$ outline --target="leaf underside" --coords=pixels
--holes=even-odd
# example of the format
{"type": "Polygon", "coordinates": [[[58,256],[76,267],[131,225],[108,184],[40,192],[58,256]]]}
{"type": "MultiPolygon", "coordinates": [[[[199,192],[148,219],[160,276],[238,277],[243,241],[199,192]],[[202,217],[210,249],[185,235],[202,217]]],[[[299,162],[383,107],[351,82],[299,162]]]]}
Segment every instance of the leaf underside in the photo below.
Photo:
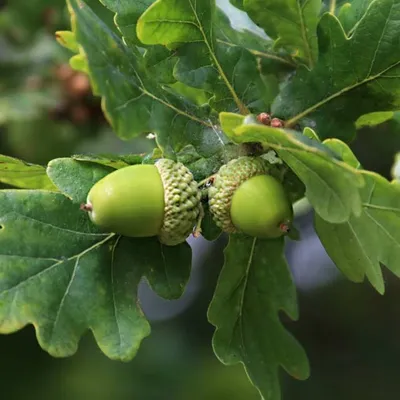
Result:
{"type": "MultiPolygon", "coordinates": [[[[366,276],[378,293],[384,293],[384,282],[381,269],[382,263],[396,275],[400,277],[400,185],[395,181],[391,183],[377,174],[361,170],[366,184],[361,190],[362,211],[360,216],[351,216],[348,221],[341,224],[331,224],[316,216],[315,223],[316,231],[329,255],[343,273],[351,280],[355,282],[362,282],[366,276]]],[[[360,168],[359,163],[348,147],[343,144],[333,144],[337,149],[340,145],[347,154],[346,161],[356,168],[360,168]]]]}

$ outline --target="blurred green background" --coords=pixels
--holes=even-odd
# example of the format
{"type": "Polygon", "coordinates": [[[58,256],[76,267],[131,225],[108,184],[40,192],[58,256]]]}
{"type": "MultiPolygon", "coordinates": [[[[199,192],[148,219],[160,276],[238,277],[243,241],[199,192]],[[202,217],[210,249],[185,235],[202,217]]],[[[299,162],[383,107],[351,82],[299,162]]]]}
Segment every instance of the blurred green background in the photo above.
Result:
{"type": "MultiPolygon", "coordinates": [[[[0,337],[0,399],[13,399],[122,400],[129,399],[152,400],[250,400],[260,398],[248,382],[242,367],[224,367],[214,357],[211,347],[212,327],[207,323],[206,312],[222,263],[222,252],[226,237],[215,243],[207,243],[201,239],[192,241],[194,252],[194,267],[191,281],[183,299],[169,303],[156,297],[144,283],[139,289],[142,305],[153,326],[153,335],[145,340],[136,358],[129,363],[112,362],[102,355],[89,332],[83,340],[78,353],[69,359],[53,359],[38,347],[32,326],[12,335],[0,337]]],[[[342,280],[321,246],[312,229],[312,214],[298,217],[297,224],[303,235],[303,242],[288,243],[287,254],[299,292],[301,320],[295,324],[283,318],[288,327],[305,347],[310,357],[312,376],[307,382],[296,382],[282,373],[282,389],[285,400],[337,400],[400,399],[400,281],[386,272],[387,293],[382,298],[368,284],[356,285],[342,280]]],[[[99,100],[92,96],[85,76],[73,72],[68,66],[69,53],[61,48],[54,39],[54,31],[68,28],[68,17],[63,0],[0,0],[0,152],[32,162],[45,164],[50,159],[77,153],[124,153],[149,151],[155,144],[146,138],[126,143],[117,139],[102,116],[99,100]]],[[[397,122],[389,122],[376,129],[361,131],[353,147],[364,166],[388,176],[396,150],[400,149],[400,130],[397,122]]],[[[249,23],[237,12],[229,14],[237,28],[249,23]]],[[[97,0],[89,0],[90,4],[111,22],[111,17],[97,0]]],[[[227,0],[221,0],[219,4],[229,11],[227,0]]]]}

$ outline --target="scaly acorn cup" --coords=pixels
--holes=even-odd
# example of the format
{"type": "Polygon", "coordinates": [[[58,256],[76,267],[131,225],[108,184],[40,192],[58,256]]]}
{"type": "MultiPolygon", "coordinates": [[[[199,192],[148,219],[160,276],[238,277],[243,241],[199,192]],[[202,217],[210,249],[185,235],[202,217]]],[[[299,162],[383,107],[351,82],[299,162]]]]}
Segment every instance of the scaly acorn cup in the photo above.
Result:
{"type": "Polygon", "coordinates": [[[264,238],[275,238],[289,232],[293,217],[293,210],[283,187],[277,179],[270,175],[263,160],[258,157],[240,157],[223,166],[215,177],[212,185],[209,189],[209,205],[216,224],[224,231],[230,233],[241,232],[250,236],[264,238]]]}
{"type": "Polygon", "coordinates": [[[158,236],[161,243],[172,246],[184,242],[193,229],[201,209],[201,195],[198,186],[191,173],[183,164],[166,159],[161,159],[153,165],[135,165],[116,170],[102,179],[93,186],[88,195],[86,204],[81,207],[88,212],[93,223],[108,231],[131,237],[145,237],[158,236]]]}

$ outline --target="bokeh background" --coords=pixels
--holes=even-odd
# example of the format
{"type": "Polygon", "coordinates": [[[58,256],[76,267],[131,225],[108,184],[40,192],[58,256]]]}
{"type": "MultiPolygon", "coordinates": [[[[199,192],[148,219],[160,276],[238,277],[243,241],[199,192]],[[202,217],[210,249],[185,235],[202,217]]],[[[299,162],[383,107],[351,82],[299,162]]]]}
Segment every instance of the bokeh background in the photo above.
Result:
{"type": "MultiPolygon", "coordinates": [[[[89,333],[82,339],[78,354],[68,359],[53,359],[38,347],[32,326],[10,336],[0,336],[0,399],[129,400],[255,400],[260,398],[248,382],[242,367],[223,367],[214,357],[211,347],[212,328],[206,320],[206,313],[223,260],[222,250],[227,238],[221,238],[218,242],[208,243],[201,239],[192,240],[194,266],[191,280],[183,298],[177,301],[167,302],[154,295],[144,282],[140,288],[140,296],[145,313],[152,323],[153,333],[143,344],[136,358],[130,363],[111,362],[98,349],[89,333]]],[[[353,284],[343,279],[327,256],[313,231],[311,211],[298,216],[296,223],[303,236],[302,242],[288,242],[287,254],[298,289],[301,319],[295,323],[283,319],[287,326],[305,347],[310,359],[312,374],[307,382],[296,382],[282,373],[282,388],[285,400],[378,400],[400,399],[400,281],[385,270],[387,293],[381,297],[367,284],[353,284]]],[[[145,137],[131,142],[121,142],[111,131],[102,115],[98,99],[92,97],[86,77],[73,72],[68,66],[69,53],[60,47],[54,39],[54,31],[69,28],[69,23],[64,0],[0,0],[0,152],[32,162],[44,164],[51,159],[76,153],[126,153],[150,151],[155,143],[145,137]]],[[[400,150],[400,127],[395,120],[377,128],[360,131],[353,148],[364,166],[388,176],[396,150],[400,150]]],[[[228,14],[235,29],[257,29],[239,12],[231,8],[228,0],[222,0],[218,3],[228,14]]],[[[98,0],[88,0],[89,4],[111,22],[112,17],[98,0]]]]}

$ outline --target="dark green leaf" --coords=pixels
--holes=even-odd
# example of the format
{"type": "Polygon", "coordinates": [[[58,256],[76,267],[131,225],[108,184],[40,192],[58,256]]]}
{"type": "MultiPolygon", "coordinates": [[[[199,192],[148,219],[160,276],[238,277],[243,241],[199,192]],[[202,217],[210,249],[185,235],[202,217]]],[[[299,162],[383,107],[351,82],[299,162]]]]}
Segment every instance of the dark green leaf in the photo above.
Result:
{"type": "Polygon", "coordinates": [[[155,0],[121,0],[117,1],[113,0],[101,0],[102,3],[113,12],[115,13],[115,23],[124,37],[125,41],[129,44],[136,45],[140,44],[136,32],[137,22],[140,16],[155,0]]]}
{"type": "Polygon", "coordinates": [[[272,95],[268,95],[268,88],[264,84],[261,78],[256,59],[247,49],[221,41],[217,41],[214,25],[218,25],[218,20],[222,18],[226,28],[226,17],[217,11],[214,0],[158,0],[139,18],[137,31],[140,40],[147,45],[161,44],[176,49],[176,54],[179,60],[174,71],[175,78],[187,85],[205,90],[215,95],[210,105],[217,110],[233,110],[237,109],[243,114],[248,113],[248,108],[262,109],[266,107],[265,98],[271,100],[272,95]]]}
{"type": "Polygon", "coordinates": [[[205,239],[209,241],[213,241],[217,239],[222,233],[221,229],[215,224],[213,217],[210,211],[209,210],[208,204],[203,204],[205,214],[203,219],[201,229],[202,227],[202,235],[205,239]]]}
{"type": "Polygon", "coordinates": [[[28,163],[8,156],[0,155],[0,182],[20,188],[29,189],[35,189],[56,190],[56,188],[46,174],[46,168],[42,166],[28,163]]]}
{"type": "Polygon", "coordinates": [[[146,276],[157,293],[167,298],[176,298],[181,295],[189,276],[191,253],[188,244],[172,247],[162,246],[156,238],[142,239],[128,239],[109,233],[100,233],[80,208],[61,194],[41,191],[7,191],[0,191],[0,273],[2,277],[0,284],[0,333],[11,333],[29,324],[34,324],[40,345],[52,355],[58,357],[70,356],[77,350],[79,339],[90,328],[101,350],[110,358],[128,361],[135,355],[142,339],[149,334],[150,327],[138,305],[136,291],[142,276],[146,276]]]}
{"type": "Polygon", "coordinates": [[[354,137],[355,131],[354,123],[362,115],[373,112],[377,109],[388,111],[399,109],[398,92],[400,85],[400,36],[398,32],[398,23],[400,16],[400,0],[377,0],[372,3],[364,17],[356,27],[349,40],[338,20],[330,14],[325,14],[322,18],[319,31],[320,53],[319,61],[311,72],[305,68],[300,68],[297,73],[283,88],[281,93],[273,105],[273,114],[287,121],[287,127],[293,126],[299,122],[306,125],[311,125],[310,119],[314,120],[316,129],[321,138],[337,137],[349,142],[354,137]]]}
{"type": "MultiPolygon", "coordinates": [[[[144,0],[136,1],[124,0],[116,2],[113,0],[102,0],[105,6],[115,13],[114,22],[122,34],[125,43],[135,52],[137,51],[136,46],[144,47],[143,43],[137,38],[137,23],[140,16],[155,0],[144,0]]],[[[176,63],[175,52],[167,49],[162,46],[149,46],[144,53],[144,66],[149,74],[153,76],[159,83],[171,84],[176,81],[173,75],[173,69],[176,63]]]]}
{"type": "Polygon", "coordinates": [[[214,351],[223,364],[232,365],[242,362],[252,382],[259,390],[265,400],[280,400],[280,391],[278,374],[280,365],[290,374],[299,379],[306,379],[309,374],[309,366],[305,352],[295,339],[285,330],[279,318],[279,312],[282,310],[293,319],[298,319],[298,313],[295,290],[283,254],[284,240],[260,240],[240,235],[231,235],[229,245],[225,252],[225,264],[221,273],[208,315],[210,322],[217,328],[213,340],[214,351]]]}
{"type": "Polygon", "coordinates": [[[147,70],[148,74],[154,76],[160,84],[174,84],[176,80],[173,74],[173,70],[176,63],[177,62],[176,53],[170,51],[166,48],[162,46],[151,46],[144,54],[144,66],[147,70]]]}
{"type": "Polygon", "coordinates": [[[255,22],[264,29],[267,34],[272,38],[276,40],[275,47],[282,47],[290,51],[293,57],[297,58],[311,68],[313,67],[317,60],[318,56],[318,43],[316,31],[321,7],[321,0],[244,0],[243,5],[244,9],[255,22]]]}
{"type": "MultiPolygon", "coordinates": [[[[279,55],[272,49],[274,41],[265,36],[260,36],[259,32],[256,32],[249,27],[243,28],[239,30],[234,28],[229,17],[229,11],[227,12],[224,8],[223,12],[219,11],[216,28],[217,41],[222,41],[228,44],[243,47],[255,52],[268,52],[272,55],[279,55]]],[[[282,63],[291,62],[293,61],[288,56],[287,59],[281,59],[282,63]]],[[[238,18],[236,12],[233,18],[236,22],[238,18]]],[[[244,13],[245,16],[248,15],[244,13]]]]}
{"type": "Polygon", "coordinates": [[[148,72],[144,67],[144,61],[141,53],[128,48],[81,0],[70,0],[71,5],[75,18],[75,31],[78,41],[83,49],[88,61],[88,66],[95,93],[103,95],[104,107],[107,116],[119,136],[128,139],[146,132],[154,132],[157,136],[157,141],[167,155],[173,155],[187,144],[194,142],[200,142],[208,136],[213,136],[210,121],[208,123],[206,110],[196,107],[178,97],[166,92],[148,72]]]}
{"type": "MultiPolygon", "coordinates": [[[[304,184],[295,173],[295,172],[290,169],[286,170],[284,168],[284,175],[282,179],[282,183],[284,187],[290,201],[294,203],[304,197],[306,192],[306,189],[304,184]]],[[[280,178],[280,175],[276,175],[277,178],[280,178]]]]}
{"type": "MultiPolygon", "coordinates": [[[[249,51],[255,58],[257,62],[257,70],[263,84],[258,92],[262,97],[264,105],[260,103],[259,111],[264,111],[269,110],[272,102],[279,92],[279,80],[284,78],[286,74],[294,70],[296,65],[292,58],[289,54],[282,50],[274,49],[274,41],[268,39],[247,29],[237,30],[232,27],[230,21],[221,13],[217,13],[217,22],[214,28],[218,43],[228,46],[238,47],[249,51]]],[[[254,109],[254,103],[251,110],[255,111],[254,109]]]]}
{"type": "Polygon", "coordinates": [[[352,0],[352,2],[346,2],[340,9],[338,17],[346,33],[350,35],[358,22],[362,18],[370,4],[371,4],[373,0],[352,0]]]}

